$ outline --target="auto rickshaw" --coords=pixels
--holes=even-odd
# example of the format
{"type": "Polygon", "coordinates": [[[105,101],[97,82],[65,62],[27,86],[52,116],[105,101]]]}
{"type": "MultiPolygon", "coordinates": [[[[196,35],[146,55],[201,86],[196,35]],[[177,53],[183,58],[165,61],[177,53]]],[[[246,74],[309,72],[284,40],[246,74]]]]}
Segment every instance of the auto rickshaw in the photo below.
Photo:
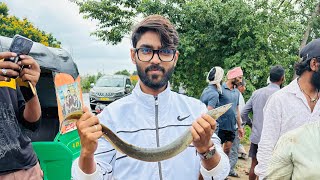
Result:
{"type": "MultiPolygon", "coordinates": [[[[39,43],[33,43],[33,46],[29,55],[33,57],[39,64],[41,68],[41,74],[36,89],[41,104],[42,114],[39,124],[39,128],[34,131],[23,129],[31,139],[33,147],[38,157],[42,169],[44,173],[44,179],[51,180],[71,180],[71,167],[73,160],[79,156],[80,152],[80,139],[76,130],[75,122],[67,122],[63,121],[65,116],[69,113],[73,111],[82,109],[83,104],[79,73],[77,67],[69,53],[63,49],[47,47],[39,43]]],[[[12,38],[0,36],[0,52],[8,51],[12,38]]]]}

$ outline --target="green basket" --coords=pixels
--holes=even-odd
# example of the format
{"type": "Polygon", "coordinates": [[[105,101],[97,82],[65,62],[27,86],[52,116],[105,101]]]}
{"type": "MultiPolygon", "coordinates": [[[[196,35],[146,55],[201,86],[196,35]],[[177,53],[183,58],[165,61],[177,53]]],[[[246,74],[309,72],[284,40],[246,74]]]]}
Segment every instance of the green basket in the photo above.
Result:
{"type": "Polygon", "coordinates": [[[33,142],[32,144],[35,151],[38,157],[40,164],[41,168],[44,173],[44,180],[71,180],[71,170],[72,162],[80,155],[80,151],[81,147],[80,140],[77,130],[75,130],[70,132],[63,135],[59,133],[56,137],[53,142],[33,142]]]}

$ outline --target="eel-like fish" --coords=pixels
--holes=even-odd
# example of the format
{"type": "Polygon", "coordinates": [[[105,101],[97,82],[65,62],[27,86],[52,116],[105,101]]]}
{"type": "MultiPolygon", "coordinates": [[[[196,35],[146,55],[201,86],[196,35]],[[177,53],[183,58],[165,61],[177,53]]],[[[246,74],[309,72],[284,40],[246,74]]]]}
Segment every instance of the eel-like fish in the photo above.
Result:
{"type": "MultiPolygon", "coordinates": [[[[128,143],[119,138],[116,134],[112,132],[109,128],[102,124],[100,124],[102,127],[103,137],[107,139],[116,150],[121,152],[133,158],[144,161],[151,162],[156,162],[168,159],[175,156],[187,148],[191,143],[193,139],[191,132],[189,128],[178,138],[169,144],[156,148],[148,148],[138,147],[128,143]]],[[[212,118],[217,119],[229,109],[233,104],[227,104],[225,105],[209,111],[206,113],[212,117],[212,118]]],[[[81,111],[76,111],[67,115],[66,120],[78,119],[82,116],[83,112],[81,111]]]]}

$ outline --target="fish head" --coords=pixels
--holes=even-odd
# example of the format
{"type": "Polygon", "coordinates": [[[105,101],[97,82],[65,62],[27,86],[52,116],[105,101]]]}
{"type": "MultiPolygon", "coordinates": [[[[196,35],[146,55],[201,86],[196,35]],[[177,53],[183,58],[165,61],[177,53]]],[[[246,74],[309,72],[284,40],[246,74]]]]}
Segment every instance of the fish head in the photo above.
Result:
{"type": "Polygon", "coordinates": [[[208,111],[207,114],[209,115],[216,120],[222,115],[228,111],[232,106],[232,103],[230,103],[225,105],[224,105],[214,109],[208,111]]]}

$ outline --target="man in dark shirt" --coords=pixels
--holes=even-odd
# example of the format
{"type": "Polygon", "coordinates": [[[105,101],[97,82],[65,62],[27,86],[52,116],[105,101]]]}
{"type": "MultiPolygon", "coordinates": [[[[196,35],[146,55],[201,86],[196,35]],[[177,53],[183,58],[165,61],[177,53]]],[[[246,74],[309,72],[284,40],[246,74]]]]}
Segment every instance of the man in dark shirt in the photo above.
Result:
{"type": "Polygon", "coordinates": [[[220,95],[222,91],[221,84],[220,84],[223,78],[224,74],[224,70],[220,67],[216,66],[211,69],[208,74],[207,77],[206,81],[208,82],[208,86],[204,89],[200,98],[201,101],[206,105],[208,110],[209,110],[213,109],[217,107],[219,103],[219,93],[220,95]]]}
{"type": "Polygon", "coordinates": [[[23,128],[35,129],[38,125],[36,122],[40,119],[41,111],[40,104],[37,95],[35,95],[26,101],[23,96],[18,85],[16,84],[16,80],[10,77],[18,77],[22,79],[22,81],[28,81],[35,87],[40,75],[40,67],[32,57],[24,55],[20,55],[21,60],[16,64],[10,61],[4,61],[5,58],[17,57],[17,54],[9,52],[1,52],[0,55],[0,179],[8,180],[33,179],[35,180],[42,179],[43,174],[38,163],[37,157],[32,148],[31,141],[24,132],[23,128]],[[28,68],[20,68],[23,66],[28,68]]]}
{"type": "Polygon", "coordinates": [[[232,145],[232,143],[235,137],[236,125],[237,124],[239,128],[238,129],[239,137],[242,138],[244,133],[241,123],[239,108],[238,107],[239,103],[239,99],[240,93],[236,86],[238,83],[242,82],[243,74],[243,73],[240,67],[236,67],[228,72],[227,75],[227,80],[222,86],[222,93],[220,96],[219,101],[219,105],[221,106],[227,104],[232,103],[232,107],[224,114],[217,120],[219,126],[218,127],[218,135],[221,140],[221,143],[224,144],[223,147],[225,153],[229,156],[232,145]]]}
{"type": "MultiPolygon", "coordinates": [[[[240,145],[240,137],[239,139],[237,128],[238,130],[238,126],[236,126],[235,137],[232,146],[229,158],[230,162],[230,169],[229,176],[234,177],[241,177],[236,172],[235,167],[237,163],[238,159],[238,153],[240,145]]],[[[246,82],[244,78],[241,80],[243,81],[238,83],[237,86],[238,91],[239,89],[240,94],[239,99],[239,103],[238,107],[240,112],[245,105],[245,101],[243,97],[243,93],[245,92],[246,88],[246,82]]],[[[242,149],[244,149],[243,147],[242,149]]]]}

